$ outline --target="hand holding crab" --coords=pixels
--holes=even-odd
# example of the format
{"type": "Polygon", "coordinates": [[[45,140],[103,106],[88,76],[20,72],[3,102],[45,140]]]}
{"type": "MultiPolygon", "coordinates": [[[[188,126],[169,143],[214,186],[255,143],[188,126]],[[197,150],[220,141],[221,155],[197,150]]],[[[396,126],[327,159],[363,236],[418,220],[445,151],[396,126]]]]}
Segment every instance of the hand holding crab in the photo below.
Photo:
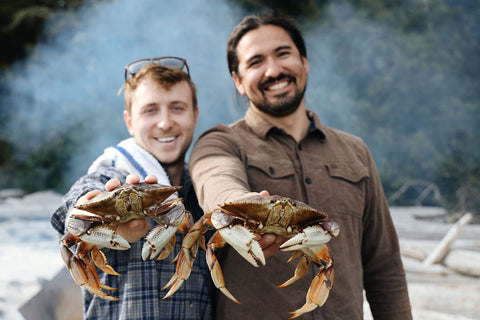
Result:
{"type": "Polygon", "coordinates": [[[182,248],[177,257],[176,273],[165,287],[171,287],[165,298],[174,293],[189,276],[196,253],[196,249],[199,245],[207,251],[206,258],[215,286],[234,302],[241,303],[226,289],[222,271],[214,252],[215,248],[222,247],[227,243],[254,266],[265,265],[265,256],[258,241],[258,234],[272,234],[277,236],[279,241],[274,245],[269,246],[269,254],[273,254],[277,246],[284,251],[295,251],[288,262],[300,257],[294,276],[279,287],[285,287],[303,277],[312,261],[320,266],[320,270],[313,280],[307,293],[305,305],[292,313],[294,318],[311,311],[325,303],[332,285],[334,277],[333,258],[329,250],[325,244],[340,233],[338,224],[328,219],[326,214],[310,207],[304,203],[280,196],[253,195],[237,201],[220,205],[215,211],[206,214],[192,226],[182,243],[182,248]],[[203,234],[209,227],[217,230],[206,246],[203,234]],[[281,237],[289,239],[282,244],[278,245],[283,241],[281,237]]]}
{"type": "Polygon", "coordinates": [[[78,201],[76,206],[71,211],[66,223],[68,231],[61,240],[61,254],[64,262],[77,284],[83,287],[88,291],[104,299],[111,300],[118,300],[99,289],[112,290],[114,289],[100,283],[95,266],[108,274],[119,275],[112,267],[106,264],[106,258],[98,247],[105,247],[117,250],[125,250],[130,248],[129,242],[135,242],[148,232],[149,225],[145,218],[151,218],[159,224],[148,234],[142,252],[143,259],[164,259],[172,252],[175,242],[175,231],[186,232],[193,223],[190,213],[185,210],[181,199],[165,200],[181,188],[156,184],[156,178],[152,176],[147,177],[143,183],[139,183],[139,176],[128,176],[126,185],[119,187],[120,183],[117,179],[106,183],[106,192],[92,191],[78,201]],[[72,252],[70,248],[76,244],[76,252],[72,252]]]}

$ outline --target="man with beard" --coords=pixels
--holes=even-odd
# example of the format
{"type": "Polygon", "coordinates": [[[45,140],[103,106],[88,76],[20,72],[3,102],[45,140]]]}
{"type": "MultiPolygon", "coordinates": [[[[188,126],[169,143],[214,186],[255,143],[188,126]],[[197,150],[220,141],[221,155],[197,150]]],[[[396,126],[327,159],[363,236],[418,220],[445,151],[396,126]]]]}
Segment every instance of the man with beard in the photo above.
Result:
{"type": "MultiPolygon", "coordinates": [[[[203,134],[196,143],[190,159],[190,169],[199,201],[205,212],[213,211],[218,204],[233,201],[251,194],[276,194],[304,202],[325,213],[340,226],[340,234],[328,244],[334,257],[335,279],[329,297],[323,306],[305,315],[312,319],[363,319],[363,293],[364,289],[375,319],[412,319],[406,281],[399,250],[398,241],[378,174],[370,152],[361,139],[321,124],[317,115],[306,109],[304,97],[309,69],[305,46],[300,32],[289,20],[267,14],[246,17],[233,31],[229,39],[227,53],[230,72],[238,92],[249,98],[249,107],[244,118],[228,126],[220,124],[203,134]]],[[[294,275],[296,262],[286,263],[291,254],[277,249],[286,240],[271,234],[255,235],[268,258],[265,267],[255,268],[228,246],[218,252],[219,261],[224,273],[226,287],[242,304],[237,304],[218,294],[217,319],[275,319],[288,317],[288,312],[302,307],[309,286],[319,269],[319,265],[311,264],[305,276],[286,288],[276,287],[294,275]]]]}

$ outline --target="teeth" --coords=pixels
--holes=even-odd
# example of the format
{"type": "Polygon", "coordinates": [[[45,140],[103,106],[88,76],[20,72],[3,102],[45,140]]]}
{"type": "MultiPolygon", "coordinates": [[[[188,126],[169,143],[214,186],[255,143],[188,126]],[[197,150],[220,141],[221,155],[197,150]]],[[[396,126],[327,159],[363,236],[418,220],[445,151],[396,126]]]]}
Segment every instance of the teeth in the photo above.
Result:
{"type": "Polygon", "coordinates": [[[276,90],[286,87],[288,85],[288,81],[284,81],[286,82],[282,82],[274,85],[268,88],[268,90],[276,90]]]}
{"type": "Polygon", "coordinates": [[[174,138],[176,137],[165,137],[161,138],[157,138],[157,141],[162,142],[170,142],[176,139],[174,138]]]}

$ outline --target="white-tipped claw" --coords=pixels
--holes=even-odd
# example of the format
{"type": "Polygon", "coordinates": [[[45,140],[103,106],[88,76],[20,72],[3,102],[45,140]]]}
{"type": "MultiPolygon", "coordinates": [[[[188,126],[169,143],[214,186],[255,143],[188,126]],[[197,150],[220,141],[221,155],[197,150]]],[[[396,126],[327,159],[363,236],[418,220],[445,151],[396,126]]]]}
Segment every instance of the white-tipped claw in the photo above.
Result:
{"type": "Polygon", "coordinates": [[[166,227],[162,225],[158,225],[147,235],[146,240],[143,246],[142,251],[142,256],[143,260],[152,259],[159,255],[162,250],[165,246],[175,234],[177,230],[177,226],[168,226],[166,227]]]}
{"type": "Polygon", "coordinates": [[[82,241],[87,242],[92,245],[95,245],[99,247],[104,247],[117,250],[125,250],[130,249],[130,245],[127,240],[126,240],[115,232],[114,230],[104,227],[100,226],[89,230],[89,232],[81,235],[80,238],[82,241]]]}
{"type": "Polygon", "coordinates": [[[300,250],[304,248],[314,247],[321,246],[329,242],[332,237],[332,235],[319,226],[312,226],[304,229],[303,232],[296,235],[288,240],[280,246],[280,250],[287,251],[300,250]]]}
{"type": "Polygon", "coordinates": [[[258,242],[254,238],[254,234],[246,228],[240,225],[234,225],[236,226],[224,228],[219,231],[223,239],[227,242],[245,259],[253,265],[257,267],[259,266],[259,262],[263,265],[265,265],[265,258],[262,250],[258,242]]]}

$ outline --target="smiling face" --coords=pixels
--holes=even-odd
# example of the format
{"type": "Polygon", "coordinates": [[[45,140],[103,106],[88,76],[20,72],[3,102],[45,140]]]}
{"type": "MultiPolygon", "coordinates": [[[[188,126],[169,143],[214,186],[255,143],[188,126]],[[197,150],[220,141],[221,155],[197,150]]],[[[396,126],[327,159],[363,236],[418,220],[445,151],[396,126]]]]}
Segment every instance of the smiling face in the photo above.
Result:
{"type": "Polygon", "coordinates": [[[276,117],[286,116],[296,111],[304,103],[303,99],[309,70],[308,60],[301,56],[297,48],[287,32],[283,28],[272,25],[264,25],[245,34],[238,43],[236,51],[238,59],[238,74],[232,73],[237,90],[248,97],[252,106],[267,114],[276,117]]]}
{"type": "Polygon", "coordinates": [[[131,108],[130,112],[124,110],[124,118],[128,129],[131,135],[134,136],[136,143],[152,154],[160,162],[167,165],[178,163],[183,164],[186,152],[193,138],[194,131],[198,117],[198,107],[193,105],[192,98],[192,91],[187,82],[183,81],[177,83],[171,86],[168,90],[148,77],[141,81],[131,95],[131,108]]]}

